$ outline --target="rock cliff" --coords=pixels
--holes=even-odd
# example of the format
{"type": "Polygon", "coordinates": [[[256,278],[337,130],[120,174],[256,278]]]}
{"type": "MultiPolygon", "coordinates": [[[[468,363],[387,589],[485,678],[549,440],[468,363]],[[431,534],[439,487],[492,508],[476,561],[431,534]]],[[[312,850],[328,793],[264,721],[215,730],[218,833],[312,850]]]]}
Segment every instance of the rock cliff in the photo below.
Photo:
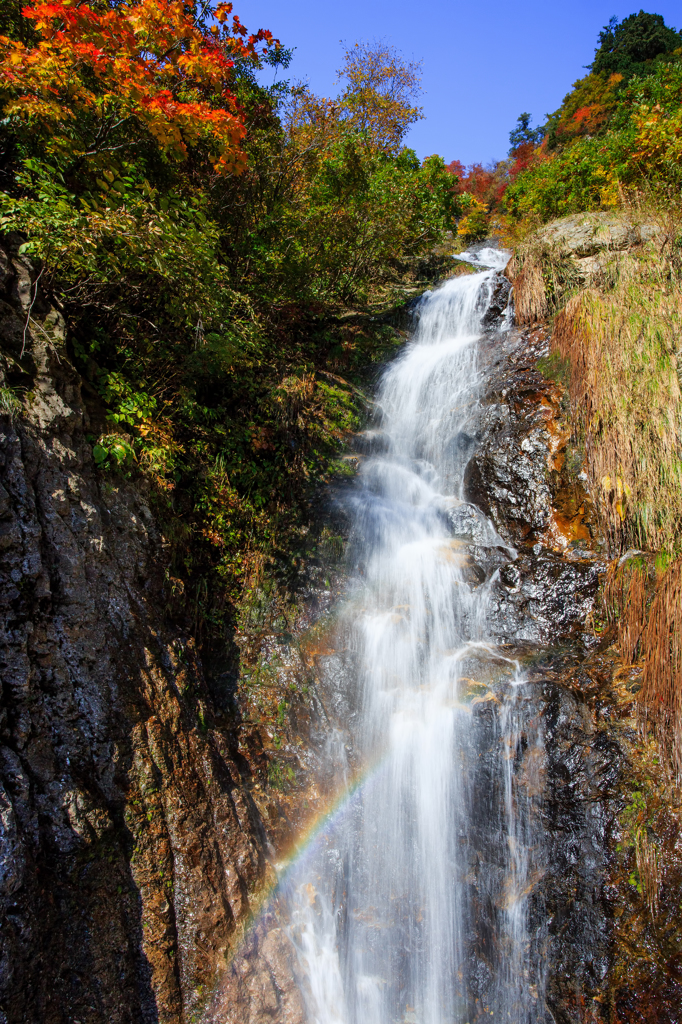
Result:
{"type": "Polygon", "coordinates": [[[12,1024],[120,1024],[144,1021],[177,1024],[191,1019],[224,963],[235,926],[248,910],[250,891],[264,878],[265,833],[248,788],[249,768],[230,731],[215,729],[211,699],[191,635],[165,625],[164,542],[156,527],[143,489],[121,479],[106,481],[95,472],[80,381],[69,360],[64,319],[41,292],[37,271],[9,243],[0,252],[0,334],[3,410],[0,420],[0,678],[0,1020],[12,1024]],[[25,410],[13,420],[19,394],[25,410]]]}

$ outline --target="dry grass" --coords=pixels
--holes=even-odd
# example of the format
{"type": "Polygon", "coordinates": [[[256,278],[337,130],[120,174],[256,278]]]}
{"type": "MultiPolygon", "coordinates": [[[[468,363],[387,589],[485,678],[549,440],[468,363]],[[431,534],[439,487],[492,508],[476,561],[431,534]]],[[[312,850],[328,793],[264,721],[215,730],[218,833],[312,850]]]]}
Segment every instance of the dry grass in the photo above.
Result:
{"type": "Polygon", "coordinates": [[[531,260],[518,267],[515,256],[508,270],[508,275],[513,283],[515,316],[518,323],[526,325],[535,323],[545,318],[549,314],[544,281],[540,267],[531,260]]]}
{"type": "Polygon", "coordinates": [[[514,289],[514,303],[516,322],[527,326],[541,321],[556,312],[575,289],[579,288],[582,280],[579,268],[573,257],[564,253],[556,246],[531,237],[517,247],[506,271],[514,289]]]}
{"type": "Polygon", "coordinates": [[[642,893],[645,899],[652,918],[656,917],[658,910],[658,905],[662,879],[660,856],[657,846],[649,839],[646,829],[639,829],[635,837],[635,855],[637,870],[642,888],[642,893]]]}
{"type": "Polygon", "coordinates": [[[678,558],[667,570],[659,584],[649,612],[648,621],[641,635],[641,654],[644,660],[643,686],[640,695],[644,719],[652,723],[659,736],[664,753],[669,755],[668,760],[677,777],[682,779],[682,558],[678,558]]]}
{"type": "Polygon", "coordinates": [[[673,550],[679,545],[682,522],[682,462],[680,458],[680,390],[677,352],[682,324],[682,284],[671,266],[671,257],[652,243],[614,257],[605,290],[586,289],[571,298],[555,320],[553,348],[570,363],[572,406],[575,432],[585,441],[586,469],[602,514],[606,535],[613,552],[632,545],[652,550],[673,550]]]}
{"type": "Polygon", "coordinates": [[[640,639],[647,620],[647,576],[647,567],[639,562],[627,561],[622,567],[616,559],[609,567],[603,592],[603,599],[608,621],[617,624],[620,649],[627,663],[632,664],[635,660],[640,639]]]}
{"type": "Polygon", "coordinates": [[[637,697],[641,729],[645,735],[651,726],[658,740],[664,763],[671,776],[682,781],[682,557],[677,559],[665,570],[657,570],[653,557],[638,557],[634,552],[632,557],[613,561],[608,570],[603,592],[603,603],[607,621],[617,625],[619,646],[625,663],[631,665],[637,662],[643,667],[642,686],[637,697]]]}

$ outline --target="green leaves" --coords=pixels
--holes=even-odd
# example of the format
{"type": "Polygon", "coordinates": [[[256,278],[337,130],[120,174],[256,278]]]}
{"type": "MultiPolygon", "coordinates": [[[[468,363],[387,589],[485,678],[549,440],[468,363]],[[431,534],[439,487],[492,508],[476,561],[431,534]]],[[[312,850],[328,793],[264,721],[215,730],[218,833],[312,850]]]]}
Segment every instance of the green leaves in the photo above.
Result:
{"type": "MultiPolygon", "coordinates": [[[[306,544],[311,496],[323,482],[353,475],[353,462],[343,456],[346,438],[359,427],[366,403],[352,378],[396,349],[401,340],[384,314],[395,300],[393,288],[415,278],[416,268],[462,211],[455,180],[436,156],[423,162],[398,144],[401,131],[417,111],[410,101],[402,113],[360,95],[356,104],[321,101],[326,117],[298,133],[278,116],[287,86],[263,90],[245,68],[235,73],[247,130],[248,169],[238,177],[215,173],[198,142],[181,162],[165,159],[152,141],[74,159],[72,126],[55,121],[49,146],[7,122],[0,124],[12,154],[11,188],[0,194],[0,229],[23,234],[22,253],[43,261],[42,282],[63,308],[69,328],[67,348],[83,377],[101,435],[92,439],[93,460],[101,473],[147,477],[171,549],[171,577],[185,584],[182,602],[170,595],[172,614],[185,605],[210,631],[219,632],[256,560],[270,558],[290,573],[306,544]],[[388,143],[377,144],[379,127],[388,143]]],[[[380,98],[383,79],[372,88],[380,98]]]]}
{"type": "Polygon", "coordinates": [[[101,437],[93,447],[93,457],[98,468],[104,471],[113,471],[128,476],[135,461],[135,454],[133,446],[127,438],[122,435],[114,434],[108,434],[101,437]]]}
{"type": "Polygon", "coordinates": [[[433,156],[421,165],[412,151],[404,150],[396,157],[369,155],[353,138],[348,138],[334,149],[307,185],[304,207],[292,209],[286,215],[286,251],[278,250],[277,242],[266,256],[263,278],[270,274],[273,257],[281,260],[281,286],[285,293],[314,300],[362,302],[383,285],[400,277],[406,265],[429,251],[453,225],[453,219],[460,211],[461,201],[456,194],[454,178],[446,172],[442,159],[433,156]]]}
{"type": "Polygon", "coordinates": [[[141,421],[151,419],[156,412],[158,403],[156,398],[143,390],[133,391],[129,381],[119,372],[102,372],[100,386],[103,397],[110,407],[108,418],[115,423],[135,426],[141,421]]]}

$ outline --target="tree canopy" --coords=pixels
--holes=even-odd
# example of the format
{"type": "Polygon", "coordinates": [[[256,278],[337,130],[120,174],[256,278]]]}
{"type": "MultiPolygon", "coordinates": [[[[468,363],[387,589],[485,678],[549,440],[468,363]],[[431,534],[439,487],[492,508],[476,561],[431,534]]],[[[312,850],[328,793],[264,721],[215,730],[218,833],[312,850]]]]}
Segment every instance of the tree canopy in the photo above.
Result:
{"type": "Polygon", "coordinates": [[[536,145],[540,143],[545,133],[544,127],[540,126],[533,129],[530,127],[531,117],[530,113],[526,112],[519,115],[515,128],[511,131],[509,136],[510,146],[510,153],[512,153],[522,145],[529,143],[536,145]]]}
{"type": "Polygon", "coordinates": [[[647,63],[661,54],[668,53],[682,46],[682,33],[667,26],[662,15],[647,13],[641,10],[636,14],[631,14],[620,22],[614,16],[600,33],[594,60],[590,68],[593,73],[618,74],[627,79],[643,72],[647,63]]]}
{"type": "MultiPolygon", "coordinates": [[[[307,501],[320,481],[348,470],[338,457],[345,433],[358,424],[358,380],[363,368],[383,357],[397,337],[383,317],[405,302],[405,293],[467,204],[439,156],[420,161],[405,145],[406,131],[418,117],[419,67],[387,44],[362,42],[343,48],[338,96],[316,97],[307,87],[280,80],[264,88],[257,72],[267,63],[286,67],[290,53],[264,28],[250,34],[227,2],[168,0],[38,0],[26,8],[10,0],[0,7],[0,232],[16,241],[69,321],[68,352],[87,381],[92,398],[92,453],[103,474],[145,475],[152,484],[165,530],[174,537],[171,572],[186,583],[199,619],[219,631],[229,602],[260,558],[291,559],[307,534],[307,501]]],[[[31,369],[0,354],[0,385],[29,390],[31,369]]]]}

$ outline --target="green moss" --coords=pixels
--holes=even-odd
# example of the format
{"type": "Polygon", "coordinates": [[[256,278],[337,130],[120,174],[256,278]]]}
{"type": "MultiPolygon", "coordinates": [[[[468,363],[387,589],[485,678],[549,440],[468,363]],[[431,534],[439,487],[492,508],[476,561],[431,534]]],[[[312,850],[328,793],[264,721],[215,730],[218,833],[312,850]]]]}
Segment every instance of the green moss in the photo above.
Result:
{"type": "Polygon", "coordinates": [[[570,361],[561,357],[558,353],[553,353],[549,355],[540,358],[537,363],[537,369],[546,379],[559,381],[567,388],[570,383],[570,361]]]}
{"type": "Polygon", "coordinates": [[[288,791],[295,782],[296,777],[293,767],[280,760],[271,760],[268,766],[268,783],[270,788],[284,792],[288,791]]]}

